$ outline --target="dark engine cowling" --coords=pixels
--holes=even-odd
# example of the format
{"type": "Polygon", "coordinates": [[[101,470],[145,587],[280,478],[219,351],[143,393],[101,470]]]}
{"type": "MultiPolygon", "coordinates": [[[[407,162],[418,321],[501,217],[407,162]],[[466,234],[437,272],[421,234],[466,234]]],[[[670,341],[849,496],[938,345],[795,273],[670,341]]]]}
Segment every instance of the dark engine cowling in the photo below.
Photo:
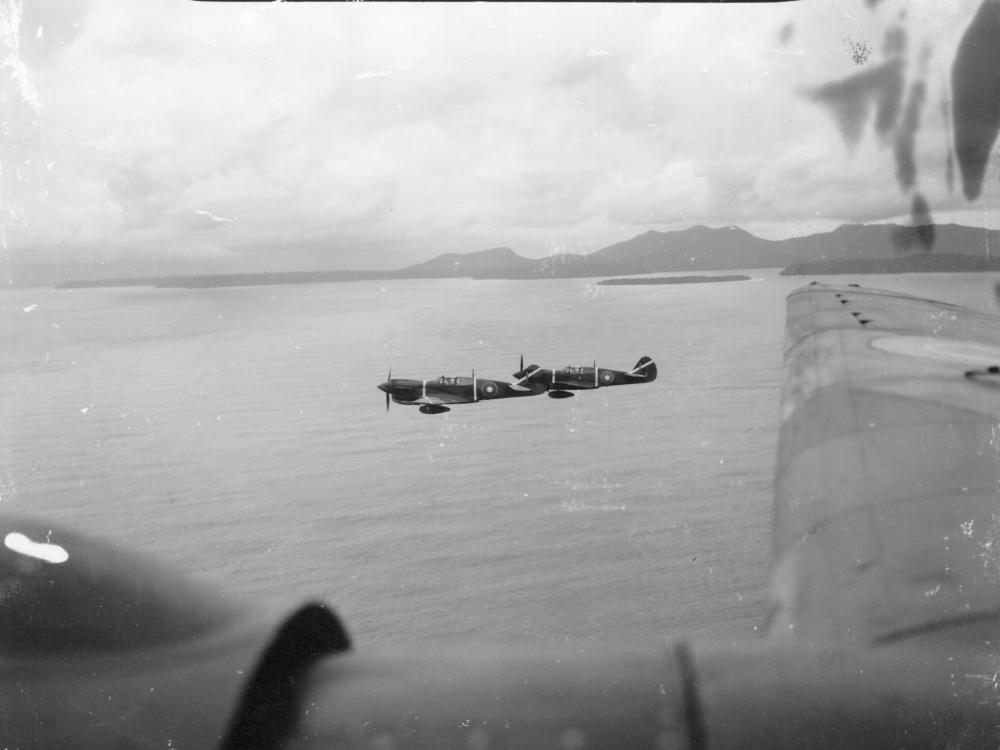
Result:
{"type": "Polygon", "coordinates": [[[31,520],[0,517],[0,695],[4,743],[23,748],[245,748],[275,746],[288,732],[296,704],[295,695],[308,666],[318,658],[349,648],[349,640],[335,615],[321,603],[257,611],[236,607],[220,595],[116,547],[31,520]]]}

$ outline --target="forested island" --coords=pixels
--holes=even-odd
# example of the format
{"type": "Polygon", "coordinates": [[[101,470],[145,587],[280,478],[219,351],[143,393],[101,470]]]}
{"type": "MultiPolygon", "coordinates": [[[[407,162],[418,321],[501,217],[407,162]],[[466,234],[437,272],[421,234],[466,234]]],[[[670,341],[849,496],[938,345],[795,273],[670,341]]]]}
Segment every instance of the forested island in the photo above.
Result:
{"type": "Polygon", "coordinates": [[[617,278],[600,280],[597,285],[660,285],[705,283],[739,281],[751,280],[751,276],[738,275],[704,276],[706,275],[666,277],[617,278]]]}
{"type": "Polygon", "coordinates": [[[781,271],[780,275],[829,275],[964,272],[1000,271],[1000,256],[972,255],[953,253],[914,253],[916,254],[879,258],[844,258],[798,263],[789,266],[781,271]]]}
{"type": "MultiPolygon", "coordinates": [[[[446,253],[417,264],[394,270],[314,270],[306,271],[145,276],[138,278],[97,278],[63,281],[57,288],[124,286],[150,286],[164,288],[183,288],[369,281],[373,280],[465,278],[487,280],[625,277],[646,274],[784,268],[783,275],[971,271],[1000,270],[1000,231],[949,224],[915,228],[886,224],[878,225],[844,225],[830,232],[770,241],[757,237],[738,227],[696,227],[670,232],[650,231],[588,254],[558,253],[535,259],[523,257],[507,246],[465,253],[446,253]],[[934,239],[930,248],[914,241],[920,239],[934,239]]],[[[680,276],[657,279],[606,279],[605,284],[658,284],[703,283],[737,279],[717,276],[680,276]]]]}

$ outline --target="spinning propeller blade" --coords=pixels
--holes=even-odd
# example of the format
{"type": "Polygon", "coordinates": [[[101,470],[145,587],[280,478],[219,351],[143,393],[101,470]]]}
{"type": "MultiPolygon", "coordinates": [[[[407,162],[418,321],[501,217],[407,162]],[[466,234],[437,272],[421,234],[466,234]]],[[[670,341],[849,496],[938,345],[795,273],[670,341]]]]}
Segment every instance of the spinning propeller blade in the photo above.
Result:
{"type": "MultiPolygon", "coordinates": [[[[385,400],[386,412],[388,412],[390,408],[391,397],[390,394],[391,389],[391,385],[388,386],[385,395],[385,400]]],[[[386,384],[391,384],[391,366],[389,367],[386,384]]]]}

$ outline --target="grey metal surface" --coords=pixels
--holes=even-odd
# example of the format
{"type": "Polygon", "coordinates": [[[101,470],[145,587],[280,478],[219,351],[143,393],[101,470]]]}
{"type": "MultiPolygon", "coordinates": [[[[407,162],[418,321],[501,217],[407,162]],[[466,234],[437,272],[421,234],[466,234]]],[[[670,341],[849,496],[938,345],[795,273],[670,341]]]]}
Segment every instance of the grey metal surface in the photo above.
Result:
{"type": "Polygon", "coordinates": [[[858,288],[814,285],[792,293],[788,302],[786,368],[775,497],[772,636],[776,638],[870,646],[918,637],[984,646],[978,625],[996,622],[1000,609],[1000,501],[1000,378],[988,368],[1000,362],[1000,318],[922,299],[858,288]]]}

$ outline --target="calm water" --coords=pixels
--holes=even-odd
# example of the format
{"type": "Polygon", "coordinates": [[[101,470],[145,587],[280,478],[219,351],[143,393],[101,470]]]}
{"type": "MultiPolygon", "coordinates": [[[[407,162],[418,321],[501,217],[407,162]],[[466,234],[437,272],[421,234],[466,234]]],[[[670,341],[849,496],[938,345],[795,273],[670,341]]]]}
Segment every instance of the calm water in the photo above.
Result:
{"type": "MultiPolygon", "coordinates": [[[[764,617],[786,293],[805,282],[755,270],[750,282],[658,287],[600,287],[587,280],[523,282],[404,281],[208,290],[12,290],[0,295],[7,322],[1,344],[0,510],[42,517],[142,549],[180,571],[211,581],[238,600],[283,596],[320,597],[337,607],[359,644],[461,637],[507,640],[642,639],[677,633],[731,641],[754,637],[764,617]],[[387,415],[378,385],[391,367],[396,378],[475,374],[509,381],[523,351],[526,361],[552,367],[575,364],[629,369],[643,353],[655,357],[661,375],[654,384],[601,390],[560,401],[541,397],[462,406],[433,417],[396,404],[387,415]]],[[[994,276],[865,277],[866,285],[900,288],[989,309],[994,276]]]]}

